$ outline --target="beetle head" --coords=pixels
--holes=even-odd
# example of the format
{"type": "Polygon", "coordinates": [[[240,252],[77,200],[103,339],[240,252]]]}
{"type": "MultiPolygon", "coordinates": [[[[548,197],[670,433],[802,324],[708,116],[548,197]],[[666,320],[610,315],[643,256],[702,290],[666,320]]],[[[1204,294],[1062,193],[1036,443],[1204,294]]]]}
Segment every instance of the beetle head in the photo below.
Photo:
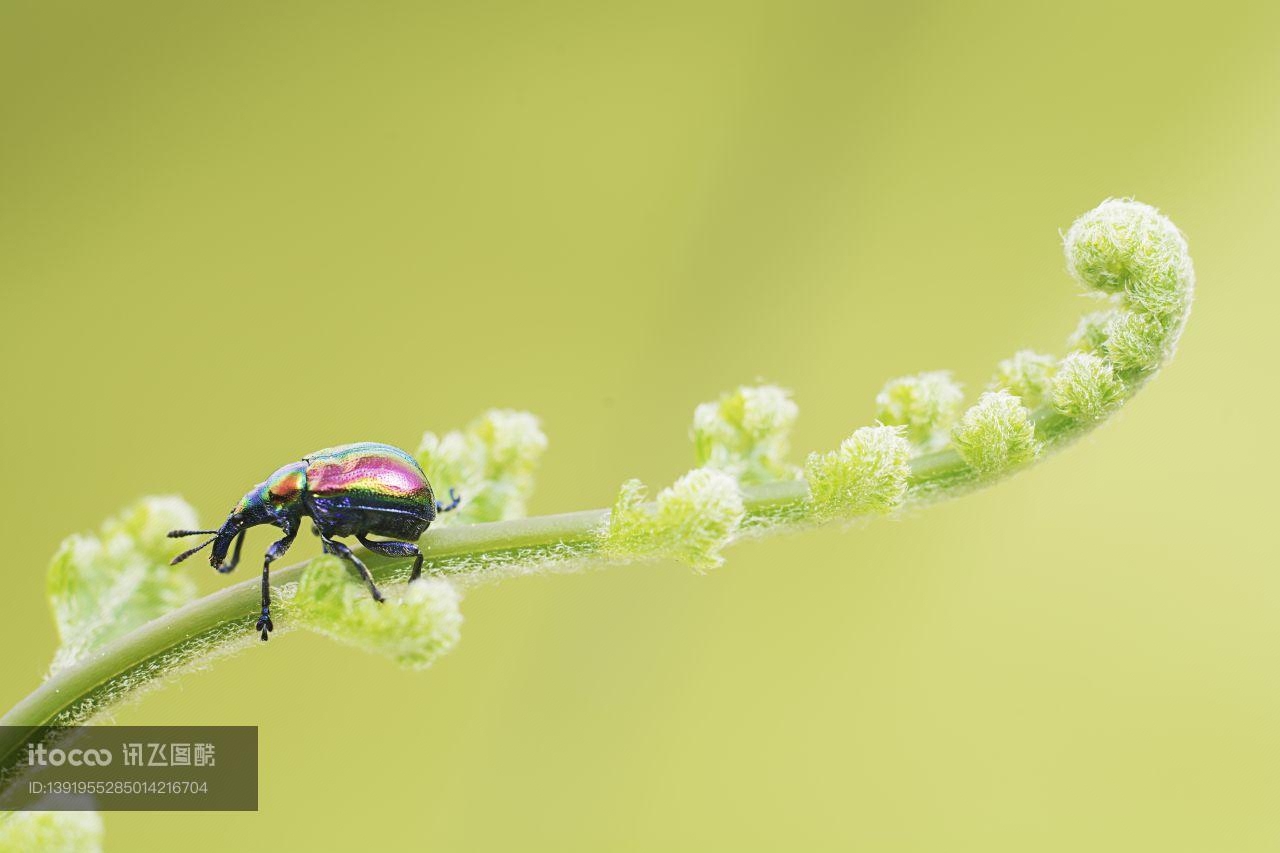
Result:
{"type": "Polygon", "coordinates": [[[210,564],[216,568],[222,566],[235,538],[250,527],[273,521],[270,509],[261,499],[258,488],[251,491],[234,507],[221,527],[215,530],[173,530],[168,533],[169,538],[174,538],[197,535],[211,535],[211,538],[180,554],[171,561],[171,565],[175,565],[211,545],[210,564]]]}

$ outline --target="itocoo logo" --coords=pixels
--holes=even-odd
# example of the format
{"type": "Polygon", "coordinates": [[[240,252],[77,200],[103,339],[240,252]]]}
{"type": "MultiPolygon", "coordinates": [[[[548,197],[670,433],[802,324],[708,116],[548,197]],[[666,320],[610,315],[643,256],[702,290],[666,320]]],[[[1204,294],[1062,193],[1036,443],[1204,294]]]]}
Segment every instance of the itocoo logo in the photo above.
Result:
{"type": "Polygon", "coordinates": [[[110,749],[73,749],[65,751],[57,748],[47,749],[44,743],[35,745],[27,744],[28,766],[106,766],[112,763],[113,757],[110,749]]]}

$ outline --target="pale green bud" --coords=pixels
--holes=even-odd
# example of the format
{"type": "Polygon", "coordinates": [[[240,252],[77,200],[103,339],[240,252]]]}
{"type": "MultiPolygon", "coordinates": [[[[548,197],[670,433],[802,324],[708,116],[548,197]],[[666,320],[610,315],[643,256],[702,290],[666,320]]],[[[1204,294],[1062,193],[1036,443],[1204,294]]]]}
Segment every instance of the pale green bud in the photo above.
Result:
{"type": "Polygon", "coordinates": [[[658,494],[656,521],[667,543],[664,550],[675,558],[697,569],[715,568],[724,562],[720,552],[740,526],[745,516],[745,510],[738,484],[732,476],[712,469],[698,468],[689,472],[658,494]]]}
{"type": "Polygon", "coordinates": [[[385,601],[380,603],[373,600],[366,585],[355,578],[345,564],[336,557],[324,556],[314,560],[308,565],[288,606],[301,625],[345,644],[386,656],[402,666],[414,669],[425,668],[458,644],[463,618],[459,607],[460,594],[450,582],[441,578],[425,577],[413,582],[384,589],[385,601]]]}
{"type": "Polygon", "coordinates": [[[873,426],[860,428],[842,442],[837,450],[823,454],[811,453],[806,461],[804,472],[809,486],[810,500],[816,517],[825,518],[889,512],[899,506],[905,498],[910,470],[911,443],[903,436],[904,426],[873,426]]]}
{"type": "Polygon", "coordinates": [[[1189,303],[1194,283],[1194,273],[1185,240],[1174,224],[1151,206],[1134,201],[1111,199],[1076,220],[1065,236],[1064,247],[1069,272],[1085,286],[1110,294],[1120,294],[1133,307],[1167,324],[1184,314],[1189,303]]]}
{"type": "Polygon", "coordinates": [[[1157,369],[1162,362],[1168,342],[1165,330],[1161,323],[1148,314],[1129,312],[1123,312],[1116,315],[1109,324],[1108,335],[1104,348],[1107,356],[1116,371],[1122,374],[1143,373],[1157,369]]]}
{"type": "Polygon", "coordinates": [[[952,432],[952,441],[962,458],[976,471],[985,476],[996,474],[1034,459],[1039,452],[1040,446],[1029,411],[1019,398],[1005,391],[985,392],[976,404],[966,411],[952,432]]]}
{"type": "Polygon", "coordinates": [[[876,397],[877,417],[883,424],[905,427],[905,435],[912,444],[924,447],[938,447],[945,443],[947,434],[960,412],[963,400],[963,391],[949,371],[932,371],[890,380],[876,397]]]}
{"type": "Polygon", "coordinates": [[[523,516],[534,485],[534,473],[548,442],[536,417],[530,413],[508,410],[490,410],[467,426],[463,431],[452,431],[441,437],[431,432],[425,433],[416,454],[418,461],[442,500],[453,487],[462,497],[462,503],[456,511],[440,517],[437,525],[502,520],[523,516]]]}
{"type": "Polygon", "coordinates": [[[996,391],[1002,390],[1019,397],[1024,405],[1033,409],[1046,401],[1051,392],[1052,378],[1058,362],[1053,356],[1037,353],[1031,350],[1021,350],[998,364],[996,374],[991,381],[988,389],[996,391]]]}
{"type": "Polygon", "coordinates": [[[1056,410],[1063,415],[1082,421],[1092,421],[1102,418],[1123,401],[1124,386],[1116,377],[1109,362],[1095,355],[1087,353],[1072,353],[1060,362],[1054,379],[1053,394],[1053,403],[1056,410]]]}
{"type": "Polygon", "coordinates": [[[737,481],[728,473],[708,468],[699,468],[686,473],[671,486],[661,491],[652,505],[645,502],[646,489],[639,480],[630,480],[623,484],[613,509],[605,536],[605,550],[616,558],[633,559],[651,556],[664,556],[681,561],[698,570],[714,568],[724,563],[721,552],[738,530],[745,516],[745,509],[737,481]]]}
{"type": "Polygon", "coordinates": [[[741,387],[720,397],[717,401],[700,404],[695,411],[691,431],[698,466],[725,471],[745,484],[792,478],[796,469],[785,460],[789,450],[789,434],[798,416],[798,409],[787,390],[774,386],[741,387]]]}
{"type": "Polygon", "coordinates": [[[55,673],[123,634],[196,598],[196,586],[185,568],[168,565],[179,548],[166,535],[170,529],[200,527],[194,509],[180,498],[169,496],[142,498],[102,524],[98,534],[75,534],[63,540],[48,569],[47,587],[61,641],[50,670],[55,673]]]}

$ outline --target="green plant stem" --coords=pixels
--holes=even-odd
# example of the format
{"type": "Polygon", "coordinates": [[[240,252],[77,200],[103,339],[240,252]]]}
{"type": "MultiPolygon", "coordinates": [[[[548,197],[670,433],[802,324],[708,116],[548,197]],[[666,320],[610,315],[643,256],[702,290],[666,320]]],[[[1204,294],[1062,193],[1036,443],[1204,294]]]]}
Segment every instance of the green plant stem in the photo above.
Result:
{"type": "MultiPolygon", "coordinates": [[[[260,580],[255,577],[199,599],[141,627],[52,676],[1,718],[0,741],[0,779],[6,779],[17,766],[25,744],[52,726],[80,722],[138,690],[151,680],[250,637],[260,601],[260,580]]],[[[439,528],[429,532],[423,541],[426,571],[447,576],[482,576],[487,572],[555,558],[608,560],[599,550],[610,511],[598,509],[563,514],[439,528]]],[[[808,523],[806,510],[808,487],[802,478],[744,487],[745,534],[758,535],[808,523]]],[[[987,481],[979,481],[952,448],[912,458],[911,501],[925,503],[987,481]]],[[[1048,446],[1060,444],[1080,431],[1080,425],[1045,408],[1034,413],[1039,436],[1048,446]]],[[[383,560],[364,554],[377,581],[399,581],[408,575],[407,559],[383,560]]],[[[272,571],[273,586],[278,589],[299,581],[307,563],[272,571]]]]}

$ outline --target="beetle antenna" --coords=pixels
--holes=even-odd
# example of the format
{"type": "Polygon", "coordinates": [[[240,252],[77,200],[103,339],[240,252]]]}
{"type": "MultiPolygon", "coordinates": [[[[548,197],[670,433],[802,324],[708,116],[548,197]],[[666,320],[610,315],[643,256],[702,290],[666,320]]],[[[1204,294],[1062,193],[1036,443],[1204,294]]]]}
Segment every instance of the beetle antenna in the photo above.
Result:
{"type": "Polygon", "coordinates": [[[167,533],[168,538],[177,538],[195,535],[201,535],[216,534],[220,532],[219,530],[172,530],[167,533]]]}
{"type": "MultiPolygon", "coordinates": [[[[216,541],[217,537],[215,536],[199,545],[180,554],[171,560],[170,565],[176,565],[196,553],[207,547],[216,541]]],[[[206,532],[217,532],[215,531],[203,531],[206,532]]]]}

